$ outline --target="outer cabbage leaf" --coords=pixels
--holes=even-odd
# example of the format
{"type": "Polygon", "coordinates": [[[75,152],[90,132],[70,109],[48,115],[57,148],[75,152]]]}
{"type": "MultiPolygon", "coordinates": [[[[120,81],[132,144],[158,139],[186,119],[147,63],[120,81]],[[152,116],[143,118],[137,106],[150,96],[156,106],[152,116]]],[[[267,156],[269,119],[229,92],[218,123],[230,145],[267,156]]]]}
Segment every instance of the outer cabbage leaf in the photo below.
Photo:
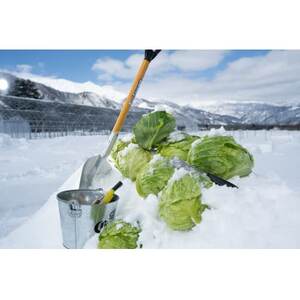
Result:
{"type": "Polygon", "coordinates": [[[136,141],[141,147],[147,150],[150,150],[157,147],[175,128],[176,124],[175,118],[170,114],[164,111],[156,111],[145,115],[136,123],[133,129],[136,141]]]}
{"type": "Polygon", "coordinates": [[[192,136],[185,133],[178,132],[174,132],[174,134],[172,133],[168,139],[163,143],[159,146],[158,151],[162,156],[171,158],[176,157],[177,157],[182,160],[186,161],[187,159],[188,153],[191,147],[191,144],[196,140],[200,138],[197,136],[192,136]]]}
{"type": "Polygon", "coordinates": [[[167,224],[171,229],[180,231],[189,230],[201,221],[201,215],[204,210],[206,206],[201,204],[201,192],[199,183],[197,179],[190,174],[187,174],[176,180],[170,180],[169,184],[163,190],[160,196],[159,208],[159,212],[160,216],[167,224]]]}
{"type": "Polygon", "coordinates": [[[115,161],[119,152],[126,148],[129,144],[131,142],[127,141],[129,142],[126,142],[121,139],[118,139],[113,148],[111,152],[111,158],[115,161]]]}
{"type": "Polygon", "coordinates": [[[103,249],[133,249],[137,248],[137,242],[139,237],[140,229],[132,225],[121,220],[117,220],[107,224],[100,233],[99,238],[98,248],[103,249]]]}
{"type": "Polygon", "coordinates": [[[153,194],[157,195],[166,185],[168,181],[174,172],[174,168],[168,159],[160,157],[154,157],[148,164],[146,168],[143,169],[138,175],[136,181],[136,189],[140,196],[145,197],[149,195],[149,194],[153,194]]]}
{"type": "Polygon", "coordinates": [[[249,175],[251,173],[254,163],[252,155],[243,147],[235,142],[232,136],[215,136],[207,137],[207,136],[202,139],[193,143],[188,155],[188,163],[196,167],[205,172],[212,173],[225,179],[229,179],[235,176],[239,176],[241,177],[249,175]]]}
{"type": "Polygon", "coordinates": [[[115,162],[115,166],[117,167],[124,177],[130,178],[133,181],[135,181],[138,174],[146,165],[151,159],[152,158],[152,154],[150,152],[143,149],[138,146],[139,145],[134,144],[130,144],[117,154],[115,162]]]}

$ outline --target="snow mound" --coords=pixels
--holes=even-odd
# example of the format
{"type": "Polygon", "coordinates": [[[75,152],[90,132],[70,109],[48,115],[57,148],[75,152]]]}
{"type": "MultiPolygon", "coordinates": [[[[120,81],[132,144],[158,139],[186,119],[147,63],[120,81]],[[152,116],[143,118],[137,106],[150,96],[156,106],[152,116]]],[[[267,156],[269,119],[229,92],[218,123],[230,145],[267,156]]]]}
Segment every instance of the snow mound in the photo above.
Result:
{"type": "MultiPolygon", "coordinates": [[[[105,177],[95,179],[95,187],[109,188],[118,181],[122,180],[124,184],[118,191],[120,198],[115,217],[134,224],[138,222],[142,229],[140,240],[144,248],[300,248],[300,200],[299,175],[297,170],[293,171],[293,167],[299,160],[299,154],[300,149],[299,134],[293,133],[294,137],[286,138],[291,133],[281,132],[258,133],[244,132],[235,132],[238,141],[247,147],[252,147],[255,160],[255,168],[253,173],[245,178],[234,178],[230,180],[240,188],[238,189],[216,186],[209,189],[202,189],[202,201],[209,205],[210,209],[206,209],[202,215],[202,221],[190,231],[184,232],[173,231],[160,219],[158,211],[159,198],[151,194],[144,200],[137,194],[134,183],[124,178],[114,169],[105,177]],[[261,144],[265,145],[261,149],[256,146],[261,144]],[[282,144],[280,140],[288,141],[282,144]]],[[[56,195],[59,191],[78,188],[81,171],[81,167],[55,192],[51,196],[45,205],[23,225],[4,238],[0,240],[0,248],[62,248],[62,242],[59,215],[56,195]]],[[[96,248],[99,236],[95,235],[86,243],[85,248],[96,248]]],[[[181,174],[174,174],[177,179],[181,174]]]]}

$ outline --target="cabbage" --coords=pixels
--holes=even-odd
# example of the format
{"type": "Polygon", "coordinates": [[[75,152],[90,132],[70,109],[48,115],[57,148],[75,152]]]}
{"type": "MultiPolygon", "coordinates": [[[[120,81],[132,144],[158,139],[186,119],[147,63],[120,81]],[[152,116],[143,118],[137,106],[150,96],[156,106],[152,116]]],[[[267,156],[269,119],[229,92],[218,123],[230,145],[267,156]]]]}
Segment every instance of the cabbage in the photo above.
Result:
{"type": "Polygon", "coordinates": [[[162,156],[171,158],[173,157],[177,157],[182,160],[186,161],[191,145],[196,139],[200,138],[196,136],[192,136],[185,133],[177,132],[173,132],[170,136],[167,140],[167,141],[163,143],[159,146],[158,151],[162,156]]]}
{"type": "Polygon", "coordinates": [[[156,156],[148,163],[147,167],[142,170],[138,175],[136,181],[136,190],[140,196],[145,197],[149,195],[149,194],[153,194],[157,195],[166,185],[168,181],[174,172],[174,168],[168,159],[156,156]]]}
{"type": "Polygon", "coordinates": [[[115,161],[117,157],[117,154],[125,148],[131,143],[136,143],[135,140],[134,136],[130,134],[118,139],[113,147],[110,155],[113,160],[115,161]]]}
{"type": "Polygon", "coordinates": [[[129,141],[127,142],[126,140],[126,142],[120,139],[118,139],[113,148],[111,152],[111,158],[115,161],[117,157],[117,154],[125,148],[127,147],[130,142],[129,141]]]}
{"type": "Polygon", "coordinates": [[[100,233],[99,238],[98,248],[103,249],[132,249],[137,248],[137,242],[139,237],[140,229],[131,225],[130,223],[127,223],[121,220],[117,220],[107,224],[100,233]]]}
{"type": "Polygon", "coordinates": [[[147,150],[150,150],[157,147],[161,141],[162,141],[175,129],[176,123],[175,118],[170,114],[164,111],[157,111],[145,115],[136,123],[133,129],[136,141],[141,147],[147,150]]]}
{"type": "Polygon", "coordinates": [[[188,163],[196,167],[205,172],[211,173],[225,179],[229,179],[235,176],[239,176],[241,177],[249,175],[251,173],[254,163],[252,155],[244,148],[240,145],[236,143],[233,137],[225,136],[215,136],[209,137],[207,136],[197,142],[197,140],[192,146],[188,154],[188,163]]]}
{"type": "Polygon", "coordinates": [[[176,177],[175,173],[171,179],[168,184],[162,191],[161,196],[160,194],[159,211],[160,217],[164,220],[171,229],[183,231],[184,230],[189,230],[201,221],[201,215],[204,210],[206,206],[201,204],[201,192],[198,180],[188,173],[177,179],[171,180],[176,177]]]}
{"type": "Polygon", "coordinates": [[[151,159],[153,155],[149,152],[139,147],[138,145],[130,143],[130,144],[121,151],[117,153],[115,162],[115,166],[117,167],[124,177],[130,178],[134,182],[138,174],[146,165],[151,159]]]}

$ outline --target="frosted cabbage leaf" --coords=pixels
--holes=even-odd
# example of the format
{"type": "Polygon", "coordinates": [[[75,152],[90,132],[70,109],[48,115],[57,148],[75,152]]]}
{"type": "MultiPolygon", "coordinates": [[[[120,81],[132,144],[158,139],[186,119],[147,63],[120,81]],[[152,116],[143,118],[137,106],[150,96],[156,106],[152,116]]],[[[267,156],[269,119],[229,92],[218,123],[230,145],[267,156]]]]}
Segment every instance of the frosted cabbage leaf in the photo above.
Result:
{"type": "Polygon", "coordinates": [[[137,145],[135,144],[130,144],[126,147],[116,155],[115,165],[119,170],[124,177],[129,178],[134,182],[138,174],[146,165],[151,159],[152,158],[152,154],[150,152],[143,149],[137,145]]]}
{"type": "Polygon", "coordinates": [[[200,223],[201,219],[201,215],[204,210],[207,207],[201,203],[201,192],[199,183],[197,179],[190,174],[186,174],[177,180],[170,180],[169,184],[163,190],[160,196],[159,208],[159,212],[160,216],[167,224],[171,229],[183,231],[192,229],[195,225],[200,223]]]}
{"type": "Polygon", "coordinates": [[[191,144],[196,140],[200,138],[197,136],[192,136],[185,133],[177,132],[173,132],[170,136],[166,141],[159,146],[158,151],[162,156],[171,158],[176,157],[177,157],[182,160],[186,161],[187,159],[188,153],[191,147],[191,144]]]}
{"type": "Polygon", "coordinates": [[[157,195],[166,185],[168,181],[174,172],[174,168],[168,159],[160,157],[155,157],[148,163],[147,167],[142,170],[138,175],[136,181],[136,190],[140,196],[145,197],[149,195],[149,194],[153,194],[157,195]]]}

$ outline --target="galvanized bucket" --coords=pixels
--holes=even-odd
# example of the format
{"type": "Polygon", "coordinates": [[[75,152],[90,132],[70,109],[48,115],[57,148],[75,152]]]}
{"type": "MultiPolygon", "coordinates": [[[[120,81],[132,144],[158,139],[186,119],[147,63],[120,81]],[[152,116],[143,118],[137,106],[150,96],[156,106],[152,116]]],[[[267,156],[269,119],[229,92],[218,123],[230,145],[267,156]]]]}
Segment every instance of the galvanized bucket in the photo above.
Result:
{"type": "Polygon", "coordinates": [[[101,228],[108,222],[114,219],[117,206],[117,201],[119,198],[116,194],[109,204],[103,204],[102,201],[104,194],[103,189],[89,190],[83,189],[81,190],[71,190],[60,192],[57,197],[59,207],[61,227],[64,247],[71,249],[83,248],[88,239],[92,237],[96,232],[100,232],[101,228]],[[92,204],[97,201],[98,204],[92,204]]]}

